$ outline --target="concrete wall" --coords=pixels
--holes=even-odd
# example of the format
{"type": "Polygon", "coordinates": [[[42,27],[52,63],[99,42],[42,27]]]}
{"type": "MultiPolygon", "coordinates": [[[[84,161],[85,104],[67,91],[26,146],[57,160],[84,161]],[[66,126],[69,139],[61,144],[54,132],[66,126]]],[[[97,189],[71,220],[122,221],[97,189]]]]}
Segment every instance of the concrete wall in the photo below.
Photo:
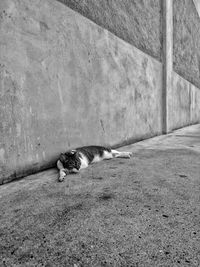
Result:
{"type": "Polygon", "coordinates": [[[173,88],[171,97],[171,101],[169,104],[170,127],[172,130],[200,122],[200,89],[198,88],[194,85],[186,80],[175,72],[173,72],[172,79],[172,88],[173,88]]]}
{"type": "Polygon", "coordinates": [[[194,4],[199,15],[200,18],[200,1],[198,0],[193,0],[194,4]]]}
{"type": "Polygon", "coordinates": [[[174,70],[183,77],[195,85],[200,89],[200,18],[196,8],[195,7],[193,0],[173,0],[174,12],[174,44],[174,49],[173,53],[174,57],[174,70]]]}
{"type": "Polygon", "coordinates": [[[161,18],[162,20],[161,12],[162,0],[79,0],[58,0],[88,18],[92,20],[99,25],[113,33],[127,42],[135,46],[146,53],[161,61],[162,37],[162,27],[161,18]]]}
{"type": "Polygon", "coordinates": [[[59,153],[71,147],[90,144],[107,144],[112,145],[123,144],[155,135],[160,134],[162,130],[162,67],[161,63],[104,29],[62,4],[53,0],[36,1],[26,0],[1,0],[0,5],[0,64],[0,117],[0,127],[1,131],[0,142],[0,183],[5,182],[51,165],[59,153]]]}
{"type": "Polygon", "coordinates": [[[163,133],[165,128],[171,130],[195,123],[200,122],[199,51],[199,17],[191,0],[173,0],[174,22],[172,25],[172,1],[164,0],[161,13],[161,0],[133,1],[108,1],[86,0],[82,1],[52,0],[1,0],[0,5],[0,141],[0,184],[53,165],[60,152],[78,146],[92,144],[118,146],[130,143],[163,133]],[[174,26],[174,51],[170,49],[173,45],[173,39],[169,32],[173,27],[174,26]],[[174,60],[174,72],[171,66],[174,60]],[[161,51],[163,60],[161,64],[161,51]]]}

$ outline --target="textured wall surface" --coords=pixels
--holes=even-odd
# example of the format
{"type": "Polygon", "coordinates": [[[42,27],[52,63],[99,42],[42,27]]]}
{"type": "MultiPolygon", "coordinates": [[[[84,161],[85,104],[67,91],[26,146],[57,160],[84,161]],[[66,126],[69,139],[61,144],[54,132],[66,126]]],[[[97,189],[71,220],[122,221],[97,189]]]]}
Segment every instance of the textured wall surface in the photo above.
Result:
{"type": "Polygon", "coordinates": [[[161,0],[119,0],[121,1],[113,0],[58,0],[92,20],[99,25],[107,29],[119,37],[130,43],[134,45],[138,48],[152,56],[161,61],[161,0]]]}
{"type": "Polygon", "coordinates": [[[1,0],[0,5],[0,37],[0,95],[0,127],[1,131],[0,140],[0,182],[5,181],[27,173],[27,171],[40,169],[47,165],[57,157],[59,153],[75,146],[91,144],[108,144],[113,145],[152,136],[161,133],[161,101],[162,67],[160,63],[79,14],[55,0],[34,1],[28,0],[1,0]]]}
{"type": "Polygon", "coordinates": [[[173,72],[172,85],[173,87],[170,105],[170,128],[173,129],[181,128],[182,127],[200,122],[200,90],[192,84],[177,74],[177,73],[173,72]]]}
{"type": "Polygon", "coordinates": [[[194,3],[197,11],[200,17],[200,1],[198,0],[193,0],[194,3]]]}
{"type": "Polygon", "coordinates": [[[189,81],[196,85],[196,86],[200,88],[200,18],[198,14],[194,4],[192,0],[174,0],[174,35],[173,33],[174,39],[174,70],[179,74],[189,81]]]}

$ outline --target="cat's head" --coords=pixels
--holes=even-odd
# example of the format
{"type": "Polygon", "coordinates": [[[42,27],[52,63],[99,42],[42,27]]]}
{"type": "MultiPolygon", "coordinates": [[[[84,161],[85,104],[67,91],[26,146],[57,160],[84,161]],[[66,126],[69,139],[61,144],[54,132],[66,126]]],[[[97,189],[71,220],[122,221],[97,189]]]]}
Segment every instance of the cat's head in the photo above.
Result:
{"type": "Polygon", "coordinates": [[[75,150],[71,150],[69,151],[65,152],[67,153],[62,153],[59,158],[62,163],[64,167],[65,168],[69,170],[71,170],[77,166],[76,163],[79,158],[78,152],[75,150]]]}

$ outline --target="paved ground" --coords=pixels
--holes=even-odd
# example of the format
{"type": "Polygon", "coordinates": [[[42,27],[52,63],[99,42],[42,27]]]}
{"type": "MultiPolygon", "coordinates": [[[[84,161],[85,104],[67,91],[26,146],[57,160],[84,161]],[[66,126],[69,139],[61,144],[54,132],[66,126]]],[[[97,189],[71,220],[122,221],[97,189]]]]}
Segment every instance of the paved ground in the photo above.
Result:
{"type": "Polygon", "coordinates": [[[116,159],[95,164],[77,175],[70,175],[64,183],[57,183],[57,171],[53,169],[33,175],[21,180],[0,186],[0,266],[140,266],[200,266],[200,125],[195,125],[175,132],[167,136],[157,137],[122,149],[134,151],[134,155],[130,160],[122,159],[116,159]]]}

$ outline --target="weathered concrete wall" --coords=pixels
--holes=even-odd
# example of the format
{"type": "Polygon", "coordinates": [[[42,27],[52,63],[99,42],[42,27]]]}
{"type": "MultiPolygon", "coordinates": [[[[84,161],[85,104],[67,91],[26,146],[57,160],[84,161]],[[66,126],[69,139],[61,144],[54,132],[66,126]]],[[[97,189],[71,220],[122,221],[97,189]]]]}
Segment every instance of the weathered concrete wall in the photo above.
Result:
{"type": "Polygon", "coordinates": [[[174,6],[174,50],[174,69],[176,72],[195,85],[200,88],[200,18],[194,4],[193,0],[173,0],[174,6]]]}
{"type": "Polygon", "coordinates": [[[200,90],[192,84],[183,78],[175,72],[173,72],[172,81],[172,85],[173,87],[171,99],[172,100],[169,104],[170,127],[172,130],[177,129],[182,127],[200,122],[200,90]]]}
{"type": "Polygon", "coordinates": [[[194,4],[199,15],[200,18],[200,1],[198,0],[193,0],[194,4]]]}
{"type": "Polygon", "coordinates": [[[161,105],[162,67],[160,63],[97,25],[86,18],[54,0],[35,1],[27,0],[1,0],[0,5],[0,72],[0,117],[0,127],[1,131],[0,142],[0,182],[6,181],[25,174],[31,170],[38,170],[54,161],[60,152],[75,146],[91,144],[105,144],[116,145],[152,136],[161,133],[161,105]]]}
{"type": "Polygon", "coordinates": [[[104,28],[108,29],[110,31],[119,37],[140,49],[150,55],[161,61],[161,57],[162,37],[161,33],[162,29],[161,18],[161,4],[162,0],[120,0],[121,1],[113,0],[86,0],[82,1],[72,0],[58,0],[85,16],[104,28]]]}

